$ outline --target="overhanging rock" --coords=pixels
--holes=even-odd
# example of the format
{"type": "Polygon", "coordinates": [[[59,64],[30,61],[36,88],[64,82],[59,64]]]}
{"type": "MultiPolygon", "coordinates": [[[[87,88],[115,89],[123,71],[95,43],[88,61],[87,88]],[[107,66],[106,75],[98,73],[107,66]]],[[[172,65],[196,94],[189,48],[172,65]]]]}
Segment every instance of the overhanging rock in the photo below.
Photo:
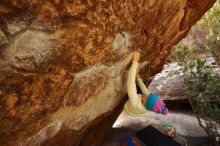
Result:
{"type": "Polygon", "coordinates": [[[59,0],[2,0],[0,6],[0,77],[0,145],[54,145],[99,145],[108,134],[113,123],[122,109],[126,93],[126,72],[129,67],[132,55],[130,54],[135,50],[141,50],[142,54],[142,61],[147,60],[151,63],[144,68],[145,80],[159,71],[160,71],[167,56],[169,55],[171,47],[184,37],[192,26],[214,4],[215,0],[144,0],[132,1],[104,0],[100,1],[82,0],[67,0],[63,1],[59,0]]]}

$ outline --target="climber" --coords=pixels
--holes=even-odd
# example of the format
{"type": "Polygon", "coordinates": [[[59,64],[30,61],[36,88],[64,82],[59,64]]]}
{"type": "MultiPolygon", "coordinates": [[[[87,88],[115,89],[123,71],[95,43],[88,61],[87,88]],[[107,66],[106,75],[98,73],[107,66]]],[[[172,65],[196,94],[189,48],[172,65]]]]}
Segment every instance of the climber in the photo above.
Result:
{"type": "Polygon", "coordinates": [[[159,114],[159,113],[165,115],[168,113],[168,109],[166,108],[162,98],[158,97],[156,94],[150,93],[140,77],[138,73],[136,77],[136,75],[137,69],[139,64],[140,54],[139,52],[134,52],[132,64],[130,69],[128,73],[128,77],[127,84],[128,95],[129,99],[128,100],[125,104],[124,106],[125,112],[132,116],[138,116],[148,111],[149,110],[159,114]],[[136,84],[135,82],[135,78],[137,78],[137,81],[143,95],[137,94],[136,84]]]}

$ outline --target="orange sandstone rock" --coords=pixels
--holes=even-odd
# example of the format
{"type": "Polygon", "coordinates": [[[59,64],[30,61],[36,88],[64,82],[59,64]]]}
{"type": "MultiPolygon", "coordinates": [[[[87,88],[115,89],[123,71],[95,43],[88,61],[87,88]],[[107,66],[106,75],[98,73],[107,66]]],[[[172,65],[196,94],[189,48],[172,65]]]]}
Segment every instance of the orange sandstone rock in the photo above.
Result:
{"type": "Polygon", "coordinates": [[[169,55],[171,47],[184,37],[188,32],[192,26],[214,4],[215,0],[136,0],[132,1],[104,0],[97,1],[85,0],[27,0],[4,0],[0,2],[0,144],[5,146],[10,145],[67,145],[100,145],[101,141],[109,134],[112,125],[123,107],[126,93],[126,72],[129,67],[132,56],[131,52],[135,50],[141,50],[143,56],[141,61],[147,60],[151,62],[144,70],[146,80],[152,75],[160,71],[167,56],[169,55]]]}

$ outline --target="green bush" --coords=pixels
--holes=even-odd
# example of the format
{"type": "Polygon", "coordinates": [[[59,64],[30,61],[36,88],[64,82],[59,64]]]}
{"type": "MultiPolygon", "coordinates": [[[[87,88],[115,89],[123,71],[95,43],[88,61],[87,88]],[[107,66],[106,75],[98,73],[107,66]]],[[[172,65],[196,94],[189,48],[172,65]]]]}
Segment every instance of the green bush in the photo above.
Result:
{"type": "Polygon", "coordinates": [[[215,74],[211,68],[206,62],[206,58],[202,58],[196,55],[197,48],[195,47],[189,48],[185,45],[181,44],[174,47],[172,51],[172,57],[177,61],[181,68],[181,72],[183,73],[185,87],[188,89],[189,99],[190,103],[198,119],[200,125],[207,133],[212,139],[219,140],[220,136],[220,110],[219,106],[220,96],[220,88],[219,75],[215,74]]]}
{"type": "Polygon", "coordinates": [[[216,2],[214,6],[206,13],[198,23],[198,25],[203,31],[205,35],[206,40],[208,43],[209,48],[208,49],[211,53],[212,55],[215,59],[218,65],[220,66],[220,3],[218,2],[216,2]]]}

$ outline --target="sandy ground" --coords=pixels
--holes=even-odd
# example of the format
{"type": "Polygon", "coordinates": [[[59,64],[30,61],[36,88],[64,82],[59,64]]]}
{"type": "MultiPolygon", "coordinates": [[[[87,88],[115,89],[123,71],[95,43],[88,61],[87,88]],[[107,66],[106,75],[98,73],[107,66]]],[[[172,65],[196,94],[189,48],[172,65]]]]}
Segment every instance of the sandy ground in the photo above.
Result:
{"type": "Polygon", "coordinates": [[[165,116],[153,113],[154,112],[149,112],[139,117],[132,117],[123,112],[122,113],[114,124],[112,133],[108,139],[105,142],[103,146],[120,146],[126,138],[130,135],[135,133],[135,132],[140,130],[149,125],[152,125],[157,128],[164,124],[170,124],[176,127],[177,134],[176,141],[177,141],[183,145],[190,146],[207,146],[209,143],[209,139],[208,141],[207,135],[204,130],[200,127],[196,118],[192,113],[191,111],[172,111],[167,115],[165,116]]]}

